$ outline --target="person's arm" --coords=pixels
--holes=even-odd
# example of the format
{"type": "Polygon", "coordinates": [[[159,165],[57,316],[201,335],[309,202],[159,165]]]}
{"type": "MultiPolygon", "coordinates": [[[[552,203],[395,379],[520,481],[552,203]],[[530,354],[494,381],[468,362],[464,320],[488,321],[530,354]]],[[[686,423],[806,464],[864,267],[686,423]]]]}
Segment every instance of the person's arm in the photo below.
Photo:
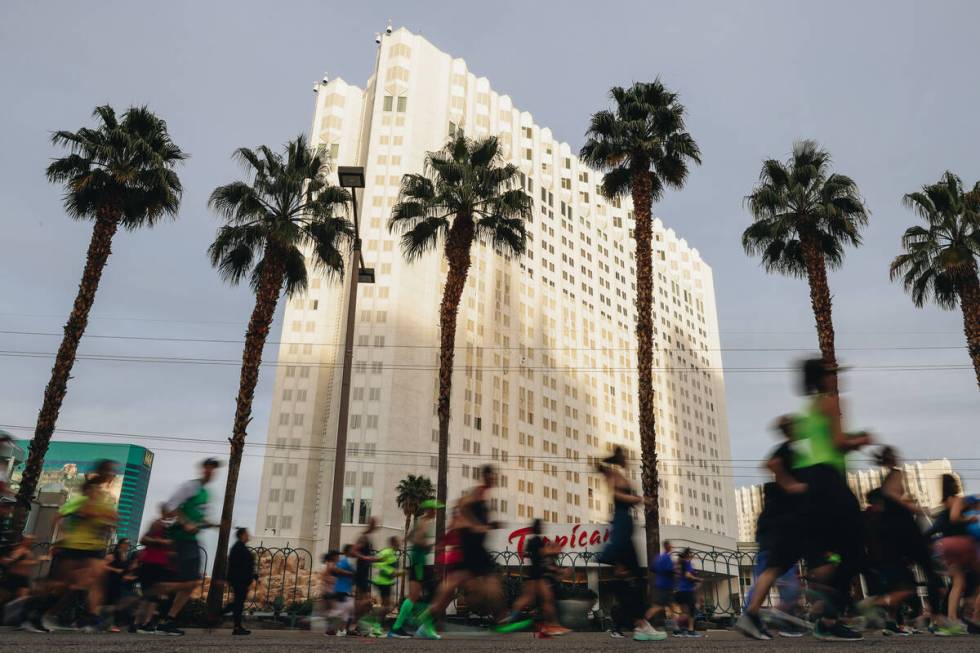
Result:
{"type": "Polygon", "coordinates": [[[953,504],[950,510],[950,522],[957,524],[968,524],[978,522],[978,517],[974,515],[968,517],[964,515],[965,503],[966,503],[963,497],[955,497],[953,504]]]}
{"type": "Polygon", "coordinates": [[[858,449],[871,443],[872,439],[868,434],[863,432],[855,435],[850,435],[843,431],[841,409],[839,398],[836,394],[828,394],[821,398],[819,406],[822,412],[829,418],[832,440],[837,449],[844,452],[858,449]]]}
{"type": "Polygon", "coordinates": [[[353,552],[355,558],[368,562],[376,562],[380,559],[378,557],[369,555],[365,549],[364,545],[365,541],[361,540],[355,546],[353,552]]]}
{"type": "Polygon", "coordinates": [[[776,482],[785,492],[792,494],[799,494],[805,492],[807,488],[806,484],[800,482],[794,477],[790,473],[779,456],[773,456],[767,461],[766,466],[773,474],[776,482]]]}

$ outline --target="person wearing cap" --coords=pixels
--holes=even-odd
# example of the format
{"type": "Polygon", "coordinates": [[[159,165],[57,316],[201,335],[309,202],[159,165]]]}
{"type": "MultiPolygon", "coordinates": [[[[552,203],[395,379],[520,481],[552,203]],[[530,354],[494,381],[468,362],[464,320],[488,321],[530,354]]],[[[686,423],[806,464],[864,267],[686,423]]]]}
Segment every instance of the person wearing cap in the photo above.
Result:
{"type": "Polygon", "coordinates": [[[426,608],[435,587],[435,582],[432,567],[428,565],[428,558],[432,550],[434,536],[433,529],[437,510],[444,508],[442,503],[434,499],[429,499],[420,504],[421,513],[415,516],[413,527],[407,541],[410,546],[409,550],[407,575],[409,580],[409,591],[399,610],[397,619],[388,634],[388,638],[406,638],[412,636],[405,628],[406,623],[417,627],[415,616],[426,608]]]}
{"type": "Polygon", "coordinates": [[[165,504],[166,513],[174,520],[168,534],[173,543],[175,557],[174,582],[172,586],[176,594],[168,614],[164,621],[157,627],[157,631],[169,635],[184,635],[183,631],[176,626],[176,619],[201,579],[201,551],[197,534],[203,529],[217,526],[208,520],[209,493],[207,487],[220,463],[217,459],[208,458],[201,462],[201,475],[181,485],[165,504]]]}

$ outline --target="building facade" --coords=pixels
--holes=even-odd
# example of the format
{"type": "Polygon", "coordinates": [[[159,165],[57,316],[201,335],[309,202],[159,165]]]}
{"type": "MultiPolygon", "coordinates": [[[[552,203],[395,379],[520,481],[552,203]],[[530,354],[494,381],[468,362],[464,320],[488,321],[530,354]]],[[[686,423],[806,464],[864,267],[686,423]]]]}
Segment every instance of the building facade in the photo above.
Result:
{"type": "MultiPolygon", "coordinates": [[[[338,79],[317,85],[312,141],[325,147],[337,165],[364,165],[367,186],[360,201],[364,264],[375,269],[376,283],[359,286],[344,501],[344,541],[372,514],[390,531],[400,531],[405,519],[395,500],[395,485],[409,473],[435,477],[437,453],[438,308],[447,267],[439,251],[409,265],[386,226],[404,174],[422,171],[427,151],[439,150],[458,129],[473,137],[498,136],[504,158],[520,167],[520,184],[534,201],[526,256],[518,260],[482,245],[475,247],[457,326],[449,467],[449,497],[456,497],[473,484],[480,464],[492,462],[499,466],[501,486],[491,504],[501,521],[521,523],[537,517],[556,524],[606,522],[612,503],[592,463],[620,444],[630,453],[632,479],[639,484],[635,355],[634,268],[629,199],[608,201],[597,192],[601,176],[580,162],[571,148],[468,69],[464,61],[442,52],[422,37],[401,28],[381,39],[375,72],[363,90],[338,79]]],[[[711,269],[685,241],[657,219],[654,226],[655,298],[654,368],[663,522],[688,531],[691,539],[735,541],[736,526],[722,367],[711,269]]],[[[339,400],[346,285],[312,276],[308,292],[286,305],[256,527],[257,537],[267,545],[293,545],[320,551],[326,543],[339,400]]]]}
{"type": "MultiPolygon", "coordinates": [[[[124,444],[54,441],[49,446],[43,465],[38,487],[39,496],[62,496],[66,499],[79,489],[86,474],[90,472],[97,461],[106,459],[114,461],[118,466],[119,473],[108,491],[116,498],[119,520],[115,535],[116,539],[125,537],[137,542],[154,458],[152,451],[140,446],[124,444]]],[[[18,487],[24,464],[21,462],[15,470],[11,485],[18,487]]],[[[17,441],[18,446],[27,451],[30,445],[30,441],[17,441]]]]}
{"type": "MultiPolygon", "coordinates": [[[[941,504],[941,478],[943,474],[954,474],[959,478],[948,459],[929,460],[904,463],[901,467],[904,474],[905,494],[927,510],[936,510],[941,504]]],[[[738,524],[738,542],[755,542],[756,524],[763,507],[763,484],[739,487],[736,491],[736,504],[738,524]]],[[[858,498],[862,508],[867,506],[866,496],[868,492],[880,486],[889,469],[882,467],[873,467],[847,472],[848,485],[858,498]]]]}

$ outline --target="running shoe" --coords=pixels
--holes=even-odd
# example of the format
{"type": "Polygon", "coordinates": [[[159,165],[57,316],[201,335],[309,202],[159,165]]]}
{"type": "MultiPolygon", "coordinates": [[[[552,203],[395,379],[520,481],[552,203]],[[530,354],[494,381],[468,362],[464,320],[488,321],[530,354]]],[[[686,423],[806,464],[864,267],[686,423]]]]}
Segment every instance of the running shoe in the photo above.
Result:
{"type": "Polygon", "coordinates": [[[59,630],[71,630],[68,628],[66,628],[60,625],[56,620],[51,617],[44,615],[41,619],[41,626],[48,631],[51,632],[59,630]]]}
{"type": "Polygon", "coordinates": [[[640,625],[635,628],[633,632],[633,639],[637,641],[660,641],[667,638],[667,633],[664,631],[659,631],[652,626],[649,622],[643,621],[640,625]]]}
{"type": "Polygon", "coordinates": [[[890,620],[886,622],[885,626],[882,630],[882,635],[889,636],[898,636],[907,637],[911,635],[911,633],[906,631],[899,626],[896,622],[890,620]]]}
{"type": "Polygon", "coordinates": [[[186,633],[178,627],[174,621],[165,621],[157,626],[156,632],[162,634],[170,636],[182,636],[186,633]]]}
{"type": "Polygon", "coordinates": [[[396,630],[394,629],[387,632],[387,638],[391,639],[396,638],[411,638],[412,636],[409,632],[405,631],[403,627],[396,630]]]}
{"type": "Polygon", "coordinates": [[[759,615],[753,615],[747,612],[743,612],[735,623],[735,629],[747,636],[759,640],[771,640],[772,638],[762,621],[759,615]]]}
{"type": "Polygon", "coordinates": [[[561,626],[546,626],[543,630],[547,632],[550,636],[561,636],[571,632],[571,629],[566,628],[561,626]]]}
{"type": "Polygon", "coordinates": [[[246,636],[251,634],[251,631],[242,627],[237,627],[233,630],[232,634],[236,636],[246,636]]]}
{"type": "Polygon", "coordinates": [[[968,634],[967,626],[961,622],[957,621],[948,621],[936,629],[934,634],[941,636],[962,636],[968,634]]]}
{"type": "Polygon", "coordinates": [[[505,634],[511,633],[527,629],[533,625],[533,619],[529,618],[525,618],[517,621],[513,621],[505,620],[493,626],[492,630],[498,633],[505,634]]]}
{"type": "Polygon", "coordinates": [[[764,622],[768,623],[777,627],[790,627],[794,630],[800,629],[805,630],[809,630],[813,627],[811,623],[796,616],[776,608],[765,609],[759,612],[764,622]]]}
{"type": "Polygon", "coordinates": [[[863,636],[860,632],[856,631],[839,621],[835,621],[832,625],[828,626],[818,622],[815,626],[813,633],[815,638],[825,641],[859,641],[863,640],[863,636]]]}
{"type": "Polygon", "coordinates": [[[380,624],[374,623],[371,628],[367,636],[374,638],[384,638],[386,634],[381,627],[380,624]]]}
{"type": "Polygon", "coordinates": [[[22,631],[33,633],[48,633],[51,631],[36,620],[26,620],[17,628],[22,631]]]}
{"type": "Polygon", "coordinates": [[[432,624],[428,622],[425,622],[420,625],[415,634],[415,637],[423,639],[436,640],[440,640],[441,636],[436,631],[432,624]]]}
{"type": "Polygon", "coordinates": [[[138,625],[135,631],[137,634],[150,635],[154,635],[159,634],[157,630],[153,625],[149,624],[138,625]]]}
{"type": "Polygon", "coordinates": [[[701,638],[705,635],[694,630],[687,630],[684,636],[688,638],[701,638]]]}
{"type": "Polygon", "coordinates": [[[611,637],[615,639],[623,639],[627,636],[620,630],[615,628],[608,631],[611,637]]]}
{"type": "Polygon", "coordinates": [[[980,623],[969,619],[964,618],[963,621],[967,627],[967,632],[970,634],[980,634],[980,623]]]}
{"type": "Polygon", "coordinates": [[[786,630],[782,629],[777,631],[780,637],[789,638],[800,638],[804,636],[804,632],[797,630],[786,630]]]}

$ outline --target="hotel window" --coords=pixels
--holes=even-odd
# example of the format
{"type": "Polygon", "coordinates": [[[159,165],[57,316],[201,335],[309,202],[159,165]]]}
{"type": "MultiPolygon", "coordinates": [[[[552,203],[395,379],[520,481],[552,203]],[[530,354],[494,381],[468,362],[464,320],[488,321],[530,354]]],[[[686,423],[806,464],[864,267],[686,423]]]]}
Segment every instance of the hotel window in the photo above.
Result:
{"type": "Polygon", "coordinates": [[[372,502],[371,498],[363,498],[360,500],[359,519],[358,523],[363,524],[367,523],[371,516],[371,506],[372,502]]]}
{"type": "Polygon", "coordinates": [[[392,111],[393,105],[393,97],[389,95],[385,95],[383,99],[383,109],[386,113],[392,111]]]}
{"type": "Polygon", "coordinates": [[[293,424],[297,426],[299,426],[303,425],[304,421],[304,415],[302,414],[294,414],[293,424]]]}
{"type": "Polygon", "coordinates": [[[283,501],[286,503],[291,503],[295,501],[295,489],[286,489],[283,494],[283,501]]]}
{"type": "Polygon", "coordinates": [[[562,178],[561,181],[561,188],[563,189],[570,190],[571,188],[571,182],[570,178],[562,178]]]}
{"type": "Polygon", "coordinates": [[[280,497],[280,488],[275,488],[270,490],[269,495],[269,502],[278,502],[280,497]]]}
{"type": "Polygon", "coordinates": [[[276,528],[277,516],[268,515],[266,520],[265,527],[268,530],[273,530],[276,528]]]}
{"type": "Polygon", "coordinates": [[[522,130],[524,137],[529,139],[532,138],[532,128],[530,127],[523,127],[522,130]]]}
{"type": "Polygon", "coordinates": [[[397,97],[397,112],[402,113],[406,112],[407,104],[407,97],[403,96],[397,97]]]}
{"type": "Polygon", "coordinates": [[[380,400],[381,392],[381,388],[370,388],[369,393],[369,400],[375,401],[380,400]]]}
{"type": "Polygon", "coordinates": [[[289,423],[289,413],[281,413],[279,419],[279,425],[288,425],[289,423]]]}
{"type": "Polygon", "coordinates": [[[524,153],[524,158],[527,160],[532,160],[533,156],[533,152],[531,148],[525,148],[524,153]]]}
{"type": "Polygon", "coordinates": [[[298,473],[298,463],[288,463],[287,468],[287,476],[296,476],[298,473]]]}
{"type": "Polygon", "coordinates": [[[368,415],[367,417],[366,424],[368,429],[378,429],[378,415],[368,415]]]}
{"type": "Polygon", "coordinates": [[[284,466],[283,463],[274,463],[272,469],[272,474],[275,476],[280,476],[283,474],[283,470],[284,466]]]}
{"type": "Polygon", "coordinates": [[[285,530],[287,529],[291,529],[292,521],[292,516],[281,516],[281,529],[285,530]]]}

